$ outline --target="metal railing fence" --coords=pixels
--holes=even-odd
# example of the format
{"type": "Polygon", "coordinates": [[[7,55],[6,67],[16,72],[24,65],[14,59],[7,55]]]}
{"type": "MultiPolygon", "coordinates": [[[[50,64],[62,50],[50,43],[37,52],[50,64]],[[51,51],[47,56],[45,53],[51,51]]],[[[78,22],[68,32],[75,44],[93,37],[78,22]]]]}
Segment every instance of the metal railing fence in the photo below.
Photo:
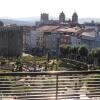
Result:
{"type": "Polygon", "coordinates": [[[0,100],[84,100],[82,99],[89,100],[100,100],[100,71],[51,71],[47,72],[18,72],[4,73],[0,73],[0,100]]]}

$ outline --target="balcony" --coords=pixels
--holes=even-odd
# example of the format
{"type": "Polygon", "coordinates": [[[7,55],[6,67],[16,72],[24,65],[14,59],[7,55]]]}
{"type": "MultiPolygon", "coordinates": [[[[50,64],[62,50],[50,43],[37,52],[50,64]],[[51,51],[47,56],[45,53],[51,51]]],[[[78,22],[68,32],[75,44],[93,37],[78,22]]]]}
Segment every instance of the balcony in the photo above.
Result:
{"type": "Polygon", "coordinates": [[[24,72],[4,73],[0,73],[0,100],[100,100],[100,71],[63,71],[52,71],[48,72],[24,72]]]}

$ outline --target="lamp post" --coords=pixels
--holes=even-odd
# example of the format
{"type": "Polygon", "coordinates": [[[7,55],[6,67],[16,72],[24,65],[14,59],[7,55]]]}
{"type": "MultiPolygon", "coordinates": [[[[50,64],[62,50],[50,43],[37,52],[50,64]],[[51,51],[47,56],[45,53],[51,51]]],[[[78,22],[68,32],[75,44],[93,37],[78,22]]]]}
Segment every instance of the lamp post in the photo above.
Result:
{"type": "Polygon", "coordinates": [[[58,70],[59,64],[59,58],[60,48],[59,50],[60,41],[58,37],[57,41],[58,45],[56,46],[58,47],[57,54],[57,61],[56,72],[58,70]]]}
{"type": "Polygon", "coordinates": [[[50,56],[50,54],[48,50],[47,58],[47,62],[49,62],[50,56]]]}
{"type": "Polygon", "coordinates": [[[88,72],[90,69],[90,65],[88,63],[88,72]]]}

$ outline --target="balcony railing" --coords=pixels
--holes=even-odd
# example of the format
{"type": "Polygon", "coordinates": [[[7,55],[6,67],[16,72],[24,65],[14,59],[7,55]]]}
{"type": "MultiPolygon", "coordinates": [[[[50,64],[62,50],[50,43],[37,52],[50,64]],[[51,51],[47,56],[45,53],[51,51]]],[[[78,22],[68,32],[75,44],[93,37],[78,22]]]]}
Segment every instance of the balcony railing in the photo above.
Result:
{"type": "Polygon", "coordinates": [[[59,71],[51,71],[49,72],[24,72],[4,73],[0,73],[0,100],[84,100],[82,99],[89,100],[100,100],[100,71],[69,71],[65,72],[59,71]]]}

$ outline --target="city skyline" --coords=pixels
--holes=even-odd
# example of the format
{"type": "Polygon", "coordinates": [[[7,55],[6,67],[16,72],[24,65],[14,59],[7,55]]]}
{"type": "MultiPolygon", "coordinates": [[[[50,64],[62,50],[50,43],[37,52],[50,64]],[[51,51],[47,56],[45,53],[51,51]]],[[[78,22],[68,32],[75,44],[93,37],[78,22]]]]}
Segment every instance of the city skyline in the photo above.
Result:
{"type": "Polygon", "coordinates": [[[54,17],[58,17],[60,12],[63,11],[65,13],[66,17],[70,18],[72,16],[73,12],[77,12],[79,16],[79,18],[100,18],[100,14],[98,13],[98,9],[100,9],[100,5],[99,7],[100,1],[98,0],[35,0],[37,1],[33,0],[0,0],[1,1],[0,4],[1,2],[0,11],[0,17],[6,17],[19,18],[30,17],[34,16],[36,17],[40,16],[41,13],[48,13],[52,18],[52,16],[54,17]]]}

